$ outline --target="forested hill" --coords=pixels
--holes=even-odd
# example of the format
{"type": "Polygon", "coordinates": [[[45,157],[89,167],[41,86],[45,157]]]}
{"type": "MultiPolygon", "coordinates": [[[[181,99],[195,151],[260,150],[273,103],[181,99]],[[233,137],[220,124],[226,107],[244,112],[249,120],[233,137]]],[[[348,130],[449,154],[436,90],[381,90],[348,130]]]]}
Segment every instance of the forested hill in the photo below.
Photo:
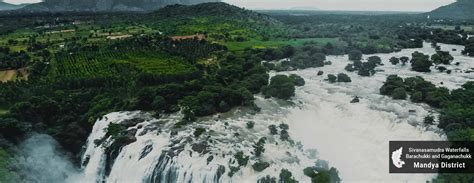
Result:
{"type": "Polygon", "coordinates": [[[0,1],[0,11],[7,10],[13,10],[18,9],[23,7],[25,5],[16,5],[3,2],[0,1]]]}
{"type": "Polygon", "coordinates": [[[474,0],[457,0],[457,2],[444,6],[443,6],[428,13],[426,14],[430,16],[431,17],[440,18],[444,18],[465,19],[474,19],[474,0]]]}
{"type": "Polygon", "coordinates": [[[40,11],[56,12],[65,11],[127,11],[152,11],[164,7],[168,5],[179,4],[190,5],[202,3],[207,2],[216,2],[220,0],[102,0],[98,1],[94,0],[76,0],[72,1],[68,0],[45,0],[44,2],[29,5],[22,9],[24,11],[31,11],[35,12],[40,11]]]}
{"type": "Polygon", "coordinates": [[[266,15],[255,12],[250,10],[246,10],[233,5],[221,2],[212,2],[210,3],[203,3],[195,5],[188,6],[184,5],[173,5],[167,6],[155,12],[155,15],[167,17],[190,17],[209,16],[213,16],[224,17],[243,20],[249,21],[250,24],[253,21],[273,23],[279,22],[274,19],[266,15]]]}

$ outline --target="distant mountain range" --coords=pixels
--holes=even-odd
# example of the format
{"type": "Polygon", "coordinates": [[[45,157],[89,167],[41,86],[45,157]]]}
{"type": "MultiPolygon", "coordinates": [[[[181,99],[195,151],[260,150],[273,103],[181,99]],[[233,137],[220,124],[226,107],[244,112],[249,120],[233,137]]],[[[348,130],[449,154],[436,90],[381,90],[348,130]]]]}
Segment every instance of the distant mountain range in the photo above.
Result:
{"type": "Polygon", "coordinates": [[[444,18],[465,19],[474,19],[474,0],[457,0],[457,2],[444,6],[443,6],[428,13],[425,13],[429,16],[435,18],[444,18]]]}
{"type": "Polygon", "coordinates": [[[295,10],[310,11],[317,11],[322,10],[316,7],[313,7],[303,6],[301,7],[293,7],[288,10],[295,10]]]}
{"type": "Polygon", "coordinates": [[[21,9],[23,11],[37,12],[46,11],[52,12],[71,11],[152,11],[164,7],[168,5],[178,4],[189,5],[197,4],[207,2],[218,2],[221,0],[46,0],[43,2],[29,5],[21,9]]]}
{"type": "Polygon", "coordinates": [[[0,11],[9,10],[14,10],[22,8],[26,6],[27,4],[16,5],[7,3],[5,2],[1,2],[0,0],[0,11]]]}

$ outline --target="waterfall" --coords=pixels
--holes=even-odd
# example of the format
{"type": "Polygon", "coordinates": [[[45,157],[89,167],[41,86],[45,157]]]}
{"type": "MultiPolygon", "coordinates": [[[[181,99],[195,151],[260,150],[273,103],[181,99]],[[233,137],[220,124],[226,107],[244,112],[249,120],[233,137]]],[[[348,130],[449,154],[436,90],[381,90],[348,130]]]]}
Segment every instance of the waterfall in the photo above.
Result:
{"type": "Polygon", "coordinates": [[[76,178],[80,174],[78,169],[73,164],[69,158],[63,152],[59,147],[59,143],[50,136],[42,134],[34,134],[19,145],[19,154],[16,155],[15,160],[16,161],[15,165],[18,169],[19,175],[24,178],[23,182],[37,182],[60,183],[76,178]]]}
{"type": "MultiPolygon", "coordinates": [[[[219,182],[256,182],[264,176],[278,177],[282,168],[290,170],[296,179],[309,181],[309,177],[304,176],[302,171],[304,167],[313,166],[317,160],[315,157],[310,158],[306,152],[289,142],[281,140],[278,136],[271,136],[268,130],[268,124],[274,124],[278,125],[282,122],[269,119],[267,115],[262,115],[262,119],[255,118],[252,114],[240,114],[235,117],[224,118],[218,115],[212,117],[195,124],[191,124],[183,129],[175,130],[172,126],[181,120],[182,116],[177,114],[162,117],[157,119],[146,113],[138,112],[117,112],[108,114],[96,122],[87,143],[85,152],[82,159],[84,174],[82,180],[89,182],[219,182]],[[134,121],[127,130],[133,132],[134,141],[119,148],[119,153],[115,156],[111,155],[110,150],[114,141],[110,137],[106,137],[106,129],[110,123],[121,124],[128,123],[134,121]],[[252,155],[254,150],[252,146],[261,137],[267,138],[266,150],[262,157],[257,158],[252,155]],[[246,165],[239,166],[234,155],[238,152],[243,152],[249,159],[246,165]],[[269,162],[270,166],[261,172],[253,170],[252,165],[259,161],[269,162]],[[193,130],[198,127],[208,129],[206,133],[198,137],[194,137],[193,130]],[[252,120],[256,121],[254,129],[246,129],[246,123],[252,120]],[[240,167],[232,176],[228,176],[231,167],[240,167]]],[[[234,113],[245,113],[237,109],[234,113]]]]}
{"type": "MultiPolygon", "coordinates": [[[[461,47],[441,44],[442,50],[459,50],[451,53],[460,66],[453,65],[447,66],[454,71],[451,75],[437,72],[427,73],[417,73],[410,70],[410,66],[392,65],[388,62],[390,57],[410,56],[412,52],[419,51],[430,55],[436,51],[427,42],[422,49],[406,49],[396,53],[384,54],[375,54],[381,57],[385,65],[378,67],[379,71],[372,77],[362,77],[354,73],[345,72],[344,67],[348,62],[347,56],[327,56],[332,63],[324,67],[277,73],[281,74],[298,74],[306,80],[306,85],[298,88],[292,101],[283,101],[256,96],[256,103],[262,110],[255,114],[244,108],[239,108],[227,113],[204,118],[180,128],[175,128],[175,124],[183,117],[179,114],[164,115],[157,118],[148,113],[138,111],[109,113],[97,121],[87,141],[81,163],[82,167],[79,173],[67,164],[51,164],[61,170],[71,172],[71,175],[64,178],[65,182],[164,182],[257,182],[266,176],[278,180],[282,168],[291,171],[293,178],[302,182],[310,182],[310,178],[303,174],[303,168],[312,167],[327,161],[328,165],[336,167],[343,182],[424,182],[433,178],[433,174],[388,174],[388,144],[389,140],[446,140],[444,133],[434,125],[423,124],[423,118],[430,114],[436,115],[437,111],[424,104],[416,104],[406,100],[395,100],[379,94],[379,90],[388,75],[397,74],[403,77],[421,76],[439,86],[444,86],[450,89],[458,88],[467,81],[474,79],[472,75],[461,71],[467,68],[474,68],[474,59],[460,55],[461,47]],[[317,76],[318,70],[328,74],[347,73],[352,79],[353,83],[330,83],[325,80],[325,76],[317,76]],[[120,125],[126,129],[125,135],[119,140],[106,134],[106,129],[112,124],[120,125]],[[254,152],[254,145],[262,138],[266,139],[264,153],[258,158],[254,152]],[[258,162],[266,162],[269,166],[259,172],[251,166],[258,162]],[[288,124],[289,141],[281,137],[283,129],[280,124],[288,124]],[[276,125],[277,135],[270,134],[269,125],[276,125]],[[196,137],[194,131],[200,127],[206,132],[196,137]],[[355,95],[361,98],[359,104],[350,102],[355,95]],[[254,124],[253,128],[246,127],[249,122],[254,124]],[[239,152],[242,158],[236,157],[239,152]]],[[[56,177],[63,171],[50,173],[56,177]]]]}

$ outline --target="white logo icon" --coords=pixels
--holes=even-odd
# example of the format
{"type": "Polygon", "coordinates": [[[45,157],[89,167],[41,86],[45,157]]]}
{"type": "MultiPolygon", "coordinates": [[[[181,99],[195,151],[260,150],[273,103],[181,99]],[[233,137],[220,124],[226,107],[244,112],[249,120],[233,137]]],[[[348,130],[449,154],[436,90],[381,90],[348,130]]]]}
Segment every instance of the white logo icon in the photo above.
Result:
{"type": "Polygon", "coordinates": [[[392,160],[393,163],[395,167],[399,168],[403,168],[402,167],[405,163],[405,162],[401,160],[402,153],[403,147],[401,147],[397,150],[393,151],[391,156],[392,160]]]}

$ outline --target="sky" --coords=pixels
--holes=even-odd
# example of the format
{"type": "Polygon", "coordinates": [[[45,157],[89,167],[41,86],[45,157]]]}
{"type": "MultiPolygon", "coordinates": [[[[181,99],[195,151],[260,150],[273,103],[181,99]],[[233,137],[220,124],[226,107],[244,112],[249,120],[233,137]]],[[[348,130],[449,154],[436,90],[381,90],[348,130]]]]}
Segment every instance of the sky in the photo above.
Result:
{"type": "MultiPolygon", "coordinates": [[[[295,7],[313,7],[325,10],[349,10],[392,11],[430,11],[437,8],[437,7],[449,4],[456,0],[222,0],[225,2],[249,9],[289,9],[295,7]]],[[[24,3],[33,3],[41,1],[39,0],[5,0],[3,1],[15,4],[24,3]]]]}
{"type": "Polygon", "coordinates": [[[289,9],[293,7],[314,7],[325,10],[368,10],[372,11],[376,10],[383,11],[430,11],[438,7],[449,4],[456,0],[224,0],[225,2],[250,9],[289,9]]]}

